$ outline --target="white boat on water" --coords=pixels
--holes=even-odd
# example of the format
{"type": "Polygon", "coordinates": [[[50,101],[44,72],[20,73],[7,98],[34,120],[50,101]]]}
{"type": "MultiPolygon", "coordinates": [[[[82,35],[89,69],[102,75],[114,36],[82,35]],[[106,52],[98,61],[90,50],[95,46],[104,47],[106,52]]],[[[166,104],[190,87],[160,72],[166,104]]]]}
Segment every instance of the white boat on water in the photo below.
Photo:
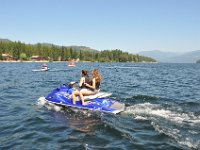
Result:
{"type": "Polygon", "coordinates": [[[67,66],[71,67],[75,67],[77,65],[72,61],[70,62],[69,62],[67,66]]]}
{"type": "Polygon", "coordinates": [[[68,64],[69,67],[75,67],[77,65],[73,64],[68,64]]]}
{"type": "Polygon", "coordinates": [[[45,71],[49,71],[51,69],[49,68],[44,68],[40,69],[33,69],[32,71],[36,72],[39,71],[40,72],[41,70],[41,72],[45,71]]]}
{"type": "Polygon", "coordinates": [[[42,63],[41,69],[35,69],[31,71],[47,71],[51,69],[49,68],[48,67],[45,63],[43,65],[42,63]]]}

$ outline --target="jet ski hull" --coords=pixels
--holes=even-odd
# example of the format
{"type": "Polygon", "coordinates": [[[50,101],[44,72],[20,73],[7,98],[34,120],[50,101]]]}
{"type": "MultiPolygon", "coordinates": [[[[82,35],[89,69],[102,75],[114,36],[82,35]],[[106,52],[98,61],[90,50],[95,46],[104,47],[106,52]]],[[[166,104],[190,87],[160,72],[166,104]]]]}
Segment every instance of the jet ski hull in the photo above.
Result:
{"type": "Polygon", "coordinates": [[[104,97],[104,96],[108,96],[111,94],[104,92],[99,92],[96,97],[93,95],[91,96],[91,100],[87,95],[86,105],[83,106],[80,100],[76,101],[76,104],[73,104],[72,101],[70,94],[71,94],[72,90],[68,85],[63,85],[59,88],[55,89],[49,94],[45,97],[45,100],[50,103],[55,103],[53,104],[60,105],[70,107],[85,109],[87,109],[95,111],[99,111],[108,113],[115,114],[119,113],[125,110],[125,104],[121,102],[114,100],[108,97],[104,97]]]}
{"type": "Polygon", "coordinates": [[[49,68],[45,69],[37,69],[31,70],[34,72],[40,72],[49,71],[51,69],[49,68]]]}

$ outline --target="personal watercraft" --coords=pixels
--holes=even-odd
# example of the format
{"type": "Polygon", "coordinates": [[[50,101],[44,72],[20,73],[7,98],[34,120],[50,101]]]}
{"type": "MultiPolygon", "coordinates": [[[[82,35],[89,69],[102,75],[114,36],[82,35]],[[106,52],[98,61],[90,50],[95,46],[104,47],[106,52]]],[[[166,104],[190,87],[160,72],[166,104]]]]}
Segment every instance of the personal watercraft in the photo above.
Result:
{"type": "Polygon", "coordinates": [[[69,62],[68,67],[75,67],[76,66],[75,63],[70,63],[69,62]]]}
{"type": "Polygon", "coordinates": [[[32,71],[36,72],[40,72],[41,70],[41,72],[45,71],[49,71],[51,69],[49,68],[42,68],[40,69],[33,69],[32,71]]]}
{"type": "Polygon", "coordinates": [[[114,100],[108,97],[113,93],[102,92],[100,90],[97,94],[89,96],[86,96],[84,97],[86,105],[82,105],[82,102],[77,98],[76,104],[74,104],[72,103],[71,94],[73,91],[74,90],[72,86],[67,84],[63,84],[58,88],[55,89],[45,97],[45,101],[56,104],[56,105],[60,105],[68,107],[73,107],[83,109],[87,109],[91,110],[104,112],[108,113],[115,114],[119,113],[125,110],[125,104],[121,102],[114,100]]]}

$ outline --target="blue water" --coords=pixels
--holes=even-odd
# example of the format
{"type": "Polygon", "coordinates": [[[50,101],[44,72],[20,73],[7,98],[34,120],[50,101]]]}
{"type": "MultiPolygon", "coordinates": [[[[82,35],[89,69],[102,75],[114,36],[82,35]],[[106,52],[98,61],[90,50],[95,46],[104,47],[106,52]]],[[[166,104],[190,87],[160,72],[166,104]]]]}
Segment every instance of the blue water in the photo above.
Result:
{"type": "Polygon", "coordinates": [[[77,63],[77,67],[67,67],[66,63],[47,63],[51,70],[47,72],[34,72],[31,70],[40,68],[41,63],[13,63],[0,63],[0,124],[0,149],[50,149],[54,150],[63,149],[85,149],[89,150],[106,149],[119,149],[152,150],[156,149],[171,150],[177,150],[200,149],[200,64],[145,64],[123,63],[77,63]],[[61,84],[73,81],[78,81],[80,76],[80,72],[82,68],[90,70],[98,68],[102,75],[103,79],[100,90],[114,93],[111,97],[125,103],[126,105],[126,111],[117,115],[113,115],[82,110],[73,110],[66,108],[55,106],[47,106],[39,99],[46,95],[61,84]]]}

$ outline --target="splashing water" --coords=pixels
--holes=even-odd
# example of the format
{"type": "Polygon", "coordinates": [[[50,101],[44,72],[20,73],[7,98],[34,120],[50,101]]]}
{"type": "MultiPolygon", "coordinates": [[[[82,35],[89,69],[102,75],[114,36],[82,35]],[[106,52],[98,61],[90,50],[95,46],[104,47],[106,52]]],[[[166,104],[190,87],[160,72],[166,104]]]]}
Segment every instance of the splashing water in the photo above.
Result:
{"type": "Polygon", "coordinates": [[[175,139],[178,143],[182,145],[186,145],[191,148],[195,148],[200,147],[200,140],[198,137],[198,128],[200,125],[200,116],[196,115],[193,113],[185,113],[176,111],[168,110],[164,108],[160,105],[158,104],[145,103],[141,104],[135,104],[137,105],[127,107],[125,112],[122,113],[131,115],[135,118],[133,119],[144,120],[150,120],[151,124],[154,128],[154,129],[160,133],[162,133],[171,137],[175,139]]]}

